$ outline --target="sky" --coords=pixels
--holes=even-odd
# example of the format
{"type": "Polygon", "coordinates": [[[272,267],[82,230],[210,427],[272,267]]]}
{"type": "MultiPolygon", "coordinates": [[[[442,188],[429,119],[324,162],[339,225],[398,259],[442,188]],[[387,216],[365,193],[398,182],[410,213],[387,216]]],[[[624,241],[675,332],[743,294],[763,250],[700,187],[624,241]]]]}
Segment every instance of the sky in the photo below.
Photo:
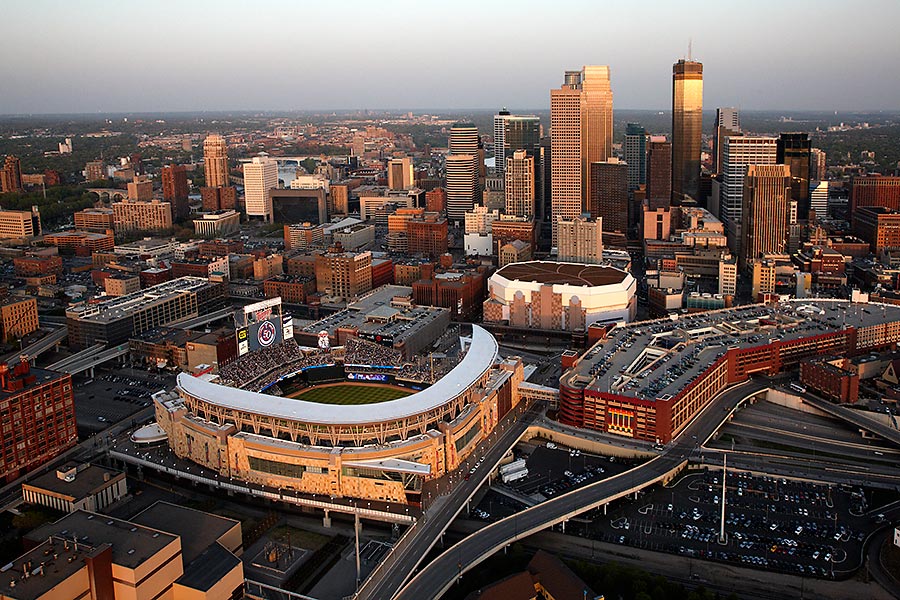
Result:
{"type": "Polygon", "coordinates": [[[4,24],[0,42],[0,114],[250,110],[429,109],[548,109],[550,88],[561,85],[564,71],[590,64],[609,64],[615,108],[666,109],[671,105],[671,63],[686,56],[691,40],[694,59],[704,63],[704,107],[737,106],[744,110],[900,110],[900,0],[871,0],[865,3],[831,0],[755,0],[751,2],[667,0],[440,1],[206,0],[105,1],[9,0],[3,8],[4,24]]]}

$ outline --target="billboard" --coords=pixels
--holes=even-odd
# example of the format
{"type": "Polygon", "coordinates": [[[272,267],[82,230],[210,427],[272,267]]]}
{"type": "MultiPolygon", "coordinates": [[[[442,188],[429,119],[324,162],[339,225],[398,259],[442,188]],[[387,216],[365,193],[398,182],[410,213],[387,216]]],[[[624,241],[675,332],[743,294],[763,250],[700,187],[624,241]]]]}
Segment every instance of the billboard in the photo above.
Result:
{"type": "Polygon", "coordinates": [[[247,327],[238,328],[236,333],[238,350],[238,356],[243,356],[249,352],[249,332],[247,327]]]}
{"type": "Polygon", "coordinates": [[[287,314],[282,315],[282,328],[284,340],[289,340],[293,339],[294,335],[293,330],[293,319],[291,314],[287,313],[287,314]]]}
{"type": "Polygon", "coordinates": [[[383,374],[369,373],[347,373],[348,380],[359,381],[365,381],[384,382],[388,381],[388,376],[383,374]]]}

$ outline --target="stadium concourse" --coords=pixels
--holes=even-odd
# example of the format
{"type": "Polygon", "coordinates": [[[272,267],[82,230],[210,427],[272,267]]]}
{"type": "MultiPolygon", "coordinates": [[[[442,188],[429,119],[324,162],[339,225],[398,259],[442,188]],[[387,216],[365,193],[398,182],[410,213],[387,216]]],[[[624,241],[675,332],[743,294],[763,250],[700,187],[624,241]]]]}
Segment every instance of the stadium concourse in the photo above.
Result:
{"type": "MultiPolygon", "coordinates": [[[[454,350],[442,353],[437,368],[430,356],[408,354],[409,345],[402,349],[349,335],[342,346],[323,348],[300,347],[293,339],[245,354],[220,370],[219,377],[209,374],[197,377],[184,373],[178,376],[177,393],[154,397],[157,420],[175,454],[229,477],[253,483],[310,493],[402,503],[420,504],[422,483],[456,468],[489,436],[500,419],[519,403],[519,385],[523,380],[523,365],[520,359],[500,359],[495,337],[474,324],[468,337],[462,331],[454,350]],[[344,383],[362,386],[371,381],[381,386],[404,386],[416,392],[396,399],[366,403],[332,403],[308,401],[297,391],[309,386],[344,383]]],[[[434,315],[413,308],[405,313],[433,320],[434,315]]],[[[379,319],[389,313],[379,308],[379,319]]]]}

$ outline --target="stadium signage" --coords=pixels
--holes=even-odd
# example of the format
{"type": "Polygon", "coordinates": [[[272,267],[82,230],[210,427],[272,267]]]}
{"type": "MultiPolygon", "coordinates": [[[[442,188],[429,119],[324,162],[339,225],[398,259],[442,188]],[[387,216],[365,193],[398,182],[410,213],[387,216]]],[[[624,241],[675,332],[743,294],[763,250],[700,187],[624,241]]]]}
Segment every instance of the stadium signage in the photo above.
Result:
{"type": "Polygon", "coordinates": [[[262,322],[258,330],[257,337],[260,346],[265,347],[272,345],[277,338],[278,334],[275,325],[270,321],[267,320],[262,322]]]}

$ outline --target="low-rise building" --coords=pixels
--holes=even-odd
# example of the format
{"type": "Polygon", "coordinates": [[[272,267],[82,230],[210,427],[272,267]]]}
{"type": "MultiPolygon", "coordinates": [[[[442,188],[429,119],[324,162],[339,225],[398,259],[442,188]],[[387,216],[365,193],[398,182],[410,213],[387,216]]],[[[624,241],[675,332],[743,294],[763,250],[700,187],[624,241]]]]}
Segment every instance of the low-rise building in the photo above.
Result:
{"type": "Polygon", "coordinates": [[[113,297],[122,296],[136,292],[141,289],[140,280],[139,276],[124,274],[113,274],[108,277],[104,278],[103,283],[107,295],[113,297]]]}
{"type": "Polygon", "coordinates": [[[306,276],[277,275],[263,282],[264,295],[268,298],[281,297],[283,302],[297,304],[306,304],[308,295],[316,292],[316,282],[314,278],[306,276]]]}
{"type": "Polygon", "coordinates": [[[234,232],[240,230],[240,214],[232,209],[224,209],[217,211],[203,214],[200,219],[194,219],[193,223],[196,235],[203,237],[216,237],[226,235],[234,232]]]}
{"type": "Polygon", "coordinates": [[[76,230],[103,233],[114,229],[114,216],[113,209],[109,208],[87,208],[74,213],[74,225],[76,230]]]}
{"type": "Polygon", "coordinates": [[[37,301],[34,297],[8,297],[0,301],[0,323],[2,339],[7,341],[21,338],[39,329],[37,301]]]}
{"type": "Polygon", "coordinates": [[[11,240],[20,240],[25,241],[41,234],[40,216],[36,208],[32,211],[4,210],[0,209],[0,239],[11,240]]]}
{"type": "Polygon", "coordinates": [[[127,493],[127,483],[125,473],[101,466],[88,463],[83,464],[67,463],[54,471],[50,471],[32,479],[22,485],[22,496],[24,501],[29,504],[42,506],[68,513],[80,510],[99,512],[123,498],[127,493]]]}
{"type": "Polygon", "coordinates": [[[115,245],[114,236],[108,233],[99,233],[87,231],[67,231],[45,235],[43,239],[45,243],[62,248],[76,250],[80,248],[87,248],[91,253],[96,252],[101,252],[112,251],[115,245]]]}
{"type": "Polygon", "coordinates": [[[831,356],[827,357],[810,358],[800,363],[800,380],[803,385],[824,397],[840,403],[854,403],[858,402],[859,386],[859,375],[852,367],[849,359],[831,356]]]}

